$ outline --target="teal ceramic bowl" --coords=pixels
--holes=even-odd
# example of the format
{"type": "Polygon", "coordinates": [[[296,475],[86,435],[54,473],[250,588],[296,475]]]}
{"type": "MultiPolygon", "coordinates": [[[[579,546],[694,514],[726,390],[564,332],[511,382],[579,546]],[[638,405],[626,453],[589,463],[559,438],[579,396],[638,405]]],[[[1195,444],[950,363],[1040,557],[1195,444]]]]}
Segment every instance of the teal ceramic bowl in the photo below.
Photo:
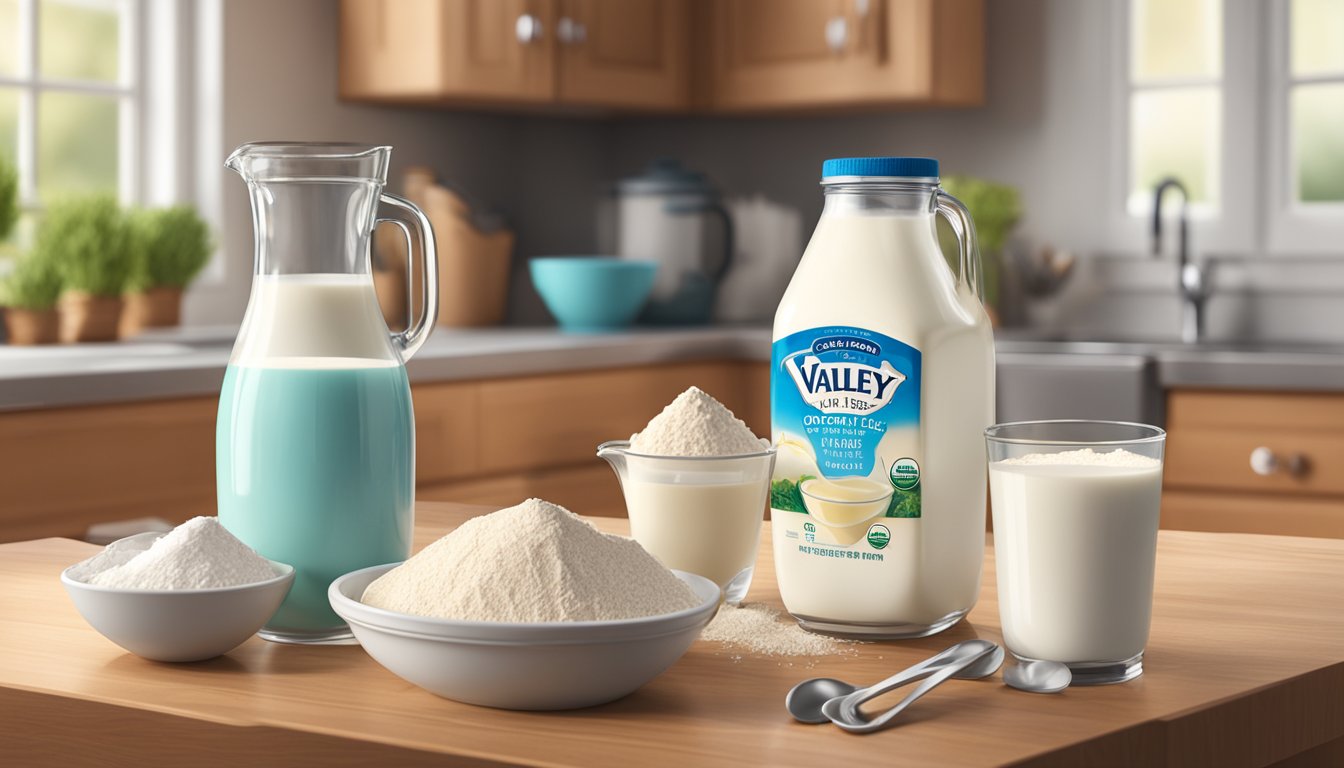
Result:
{"type": "Polygon", "coordinates": [[[600,332],[624,328],[632,322],[646,302],[653,285],[657,264],[650,261],[627,260],[611,257],[544,257],[531,259],[529,266],[533,284],[551,313],[564,330],[579,332],[600,332]]]}

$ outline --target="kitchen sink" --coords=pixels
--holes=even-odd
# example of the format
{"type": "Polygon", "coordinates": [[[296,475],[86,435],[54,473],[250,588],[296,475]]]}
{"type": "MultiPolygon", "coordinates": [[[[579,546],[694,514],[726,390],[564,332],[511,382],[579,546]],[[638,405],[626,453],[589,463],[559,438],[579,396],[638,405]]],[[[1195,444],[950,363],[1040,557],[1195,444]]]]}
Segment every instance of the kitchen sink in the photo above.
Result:
{"type": "Polygon", "coordinates": [[[1154,357],[1141,351],[1080,343],[1039,341],[1025,342],[996,342],[996,417],[999,422],[1058,418],[1101,419],[1161,424],[1163,400],[1154,357]]]}

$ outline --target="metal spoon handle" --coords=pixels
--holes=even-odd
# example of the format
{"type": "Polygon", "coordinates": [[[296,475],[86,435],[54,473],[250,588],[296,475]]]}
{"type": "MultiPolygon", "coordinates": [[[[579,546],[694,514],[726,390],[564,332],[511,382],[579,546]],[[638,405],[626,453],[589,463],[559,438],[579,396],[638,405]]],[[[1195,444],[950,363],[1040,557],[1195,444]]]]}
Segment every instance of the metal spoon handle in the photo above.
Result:
{"type": "Polygon", "coordinates": [[[855,691],[843,697],[840,703],[840,711],[845,718],[854,719],[859,706],[865,702],[878,697],[910,683],[926,678],[944,669],[950,665],[956,665],[958,671],[969,665],[965,661],[973,661],[981,657],[994,646],[985,643],[969,644],[977,641],[968,641],[957,644],[878,683],[855,691]]]}
{"type": "Polygon", "coordinates": [[[926,677],[940,670],[947,664],[956,661],[955,657],[963,651],[963,646],[958,643],[933,656],[898,672],[886,679],[872,685],[857,690],[843,697],[841,701],[842,709],[847,715],[863,703],[903,686],[926,677]]]}
{"type": "Polygon", "coordinates": [[[834,719],[836,725],[846,731],[856,733],[869,733],[884,728],[903,711],[920,698],[993,650],[985,650],[961,660],[948,663],[926,677],[914,690],[898,703],[877,717],[864,722],[834,719]]]}

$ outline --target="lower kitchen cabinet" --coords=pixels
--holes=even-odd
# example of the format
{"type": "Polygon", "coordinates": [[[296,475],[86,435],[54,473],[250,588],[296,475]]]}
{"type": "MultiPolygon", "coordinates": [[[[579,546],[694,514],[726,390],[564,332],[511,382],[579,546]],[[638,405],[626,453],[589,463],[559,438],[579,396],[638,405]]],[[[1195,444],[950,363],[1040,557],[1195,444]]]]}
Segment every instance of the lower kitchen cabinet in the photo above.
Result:
{"type": "Polygon", "coordinates": [[[1344,393],[1279,393],[1197,390],[1175,390],[1168,396],[1167,438],[1162,527],[1191,530],[1229,531],[1344,538],[1344,393]]]}
{"type": "Polygon", "coordinates": [[[178,400],[0,413],[0,467],[4,467],[0,489],[0,542],[55,536],[79,536],[92,524],[156,515],[179,522],[197,515],[213,515],[216,505],[214,447],[216,399],[191,398],[178,400]]]}
{"type": "Polygon", "coordinates": [[[417,499],[429,501],[445,501],[498,506],[512,505],[528,498],[542,498],[583,514],[607,517],[621,517],[626,515],[622,492],[615,474],[605,462],[594,458],[594,462],[583,466],[554,468],[435,484],[421,484],[417,490],[417,499]]]}
{"type": "MultiPolygon", "coordinates": [[[[539,496],[586,514],[623,516],[624,506],[615,474],[594,453],[600,441],[628,438],[683,390],[695,384],[738,412],[759,435],[768,435],[768,366],[763,363],[713,361],[464,381],[420,383],[413,385],[417,438],[417,496],[425,499],[504,505],[539,496]]],[[[91,524],[152,516],[176,522],[215,511],[214,436],[217,398],[210,396],[174,400],[0,413],[0,465],[5,469],[0,485],[0,542],[55,536],[80,536],[91,524]]]]}
{"type": "MultiPolygon", "coordinates": [[[[585,514],[623,516],[624,505],[616,476],[594,453],[600,441],[627,438],[685,388],[696,384],[721,400],[761,436],[769,436],[769,365],[763,362],[708,361],[479,380],[415,383],[418,496],[422,499],[505,505],[536,495],[585,514]]],[[[217,399],[210,397],[0,413],[0,541],[79,535],[91,524],[149,516],[176,522],[215,511],[214,434],[217,399]]],[[[1166,528],[1344,538],[1344,393],[1284,393],[1178,390],[1169,394],[1162,526],[1166,528]]]]}

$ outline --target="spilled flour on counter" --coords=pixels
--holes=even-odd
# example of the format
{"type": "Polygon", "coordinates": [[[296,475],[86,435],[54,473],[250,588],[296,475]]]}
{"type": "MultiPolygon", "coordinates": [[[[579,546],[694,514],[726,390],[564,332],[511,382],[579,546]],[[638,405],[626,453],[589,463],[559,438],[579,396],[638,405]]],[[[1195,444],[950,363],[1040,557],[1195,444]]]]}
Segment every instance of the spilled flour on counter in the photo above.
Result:
{"type": "Polygon", "coordinates": [[[739,419],[723,404],[694,385],[678,396],[640,432],[631,436],[630,451],[641,454],[659,456],[734,456],[761,453],[767,446],[739,419]]]}
{"type": "Polygon", "coordinates": [[[238,586],[269,580],[278,575],[273,566],[226,530],[215,517],[196,517],[158,538],[145,549],[144,543],[125,540],[111,544],[98,555],[73,567],[70,572],[71,578],[96,586],[122,589],[167,590],[209,589],[238,586]]]}
{"type": "Polygon", "coordinates": [[[462,620],[518,623],[633,619],[675,612],[697,606],[702,602],[693,591],[632,539],[603,533],[562,507],[536,498],[469,521],[371,583],[362,596],[363,604],[416,616],[462,620]]]}
{"type": "Polygon", "coordinates": [[[851,656],[857,653],[857,641],[845,640],[813,633],[803,629],[780,611],[762,603],[744,603],[739,606],[724,605],[716,616],[702,633],[700,639],[721,643],[765,656],[851,656]]]}

